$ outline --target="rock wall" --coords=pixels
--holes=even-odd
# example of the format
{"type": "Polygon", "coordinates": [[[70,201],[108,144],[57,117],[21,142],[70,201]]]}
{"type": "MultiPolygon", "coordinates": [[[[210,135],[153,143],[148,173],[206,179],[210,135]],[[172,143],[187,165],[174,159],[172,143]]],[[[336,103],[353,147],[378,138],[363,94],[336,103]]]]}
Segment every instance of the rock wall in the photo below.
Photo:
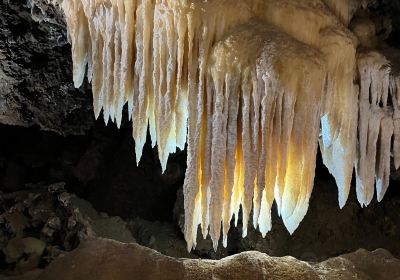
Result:
{"type": "Polygon", "coordinates": [[[64,21],[60,11],[51,6],[24,0],[1,0],[0,5],[0,124],[15,125],[27,127],[38,125],[42,130],[48,130],[63,134],[82,134],[93,125],[93,120],[90,90],[84,86],[79,90],[74,88],[72,82],[72,64],[64,21]]]}

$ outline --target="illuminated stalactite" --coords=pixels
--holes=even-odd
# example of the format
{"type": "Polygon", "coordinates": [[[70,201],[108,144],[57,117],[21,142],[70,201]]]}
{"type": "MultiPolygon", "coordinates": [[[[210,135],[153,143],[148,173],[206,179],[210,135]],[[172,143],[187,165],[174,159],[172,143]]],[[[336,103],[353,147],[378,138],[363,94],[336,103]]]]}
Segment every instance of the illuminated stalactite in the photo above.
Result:
{"type": "Polygon", "coordinates": [[[243,236],[247,233],[248,222],[252,221],[264,236],[271,228],[271,208],[274,201],[286,227],[292,234],[306,214],[313,185],[318,138],[324,162],[335,178],[339,189],[339,203],[342,208],[348,197],[353,169],[356,163],[358,199],[362,205],[368,205],[374,193],[374,181],[380,201],[387,189],[390,164],[391,138],[394,133],[393,149],[396,167],[400,165],[398,79],[392,78],[385,59],[378,54],[356,54],[357,38],[346,28],[358,4],[358,1],[282,0],[216,0],[210,1],[190,0],[64,0],[62,4],[72,45],[74,84],[79,88],[86,74],[92,84],[94,113],[97,118],[102,110],[106,124],[110,119],[120,126],[123,106],[128,103],[129,115],[132,119],[136,158],[139,164],[148,128],[153,147],[157,144],[161,166],[165,170],[169,154],[188,146],[187,168],[184,185],[185,223],[185,235],[189,250],[196,245],[197,231],[200,224],[204,238],[209,233],[216,249],[221,233],[225,247],[231,218],[237,223],[239,210],[242,206],[243,236]],[[395,105],[393,110],[386,103],[390,93],[395,105]],[[353,84],[357,76],[361,86],[353,84]],[[368,146],[362,141],[368,136],[368,146]]]}
{"type": "Polygon", "coordinates": [[[358,129],[359,149],[359,156],[356,162],[356,180],[357,196],[360,203],[366,206],[370,203],[374,195],[374,186],[376,183],[377,198],[379,202],[382,199],[386,191],[389,184],[390,166],[391,140],[394,130],[393,115],[393,111],[392,107],[387,106],[389,96],[390,68],[389,63],[384,56],[376,52],[367,52],[358,54],[358,67],[360,82],[360,93],[359,100],[360,114],[358,129]]]}

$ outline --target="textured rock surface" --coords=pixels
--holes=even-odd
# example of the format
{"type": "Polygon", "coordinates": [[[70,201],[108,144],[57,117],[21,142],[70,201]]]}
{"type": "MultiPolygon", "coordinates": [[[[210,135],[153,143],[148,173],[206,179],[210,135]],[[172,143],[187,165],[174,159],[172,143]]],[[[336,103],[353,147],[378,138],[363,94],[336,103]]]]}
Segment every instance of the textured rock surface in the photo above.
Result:
{"type": "Polygon", "coordinates": [[[221,280],[226,279],[232,280],[237,279],[383,279],[400,279],[400,260],[393,258],[387,251],[381,250],[370,252],[364,250],[334,258],[318,264],[310,264],[291,257],[276,258],[257,252],[249,252],[243,253],[217,261],[178,259],[171,258],[136,244],[124,244],[102,239],[96,239],[82,244],[79,248],[54,262],[37,278],[38,280],[63,279],[107,280],[112,279],[118,280],[139,279],[145,280],[170,279],[217,279],[221,280]]]}
{"type": "Polygon", "coordinates": [[[5,280],[33,280],[37,279],[42,272],[42,270],[38,269],[37,270],[33,270],[22,274],[10,275],[0,275],[0,279],[5,280]]]}
{"type": "Polygon", "coordinates": [[[85,130],[93,124],[93,119],[90,93],[86,93],[85,86],[80,91],[74,88],[72,82],[72,63],[70,54],[70,46],[67,41],[65,25],[60,11],[51,6],[41,5],[43,1],[7,0],[0,0],[0,123],[11,125],[28,126],[36,125],[45,130],[49,130],[64,134],[83,134],[85,130]]]}
{"type": "Polygon", "coordinates": [[[50,185],[46,188],[5,194],[0,191],[0,270],[23,272],[45,266],[62,254],[75,248],[83,240],[99,237],[109,238],[123,242],[136,242],[125,223],[120,217],[110,217],[105,214],[97,212],[90,203],[66,192],[64,188],[64,183],[50,185]]]}

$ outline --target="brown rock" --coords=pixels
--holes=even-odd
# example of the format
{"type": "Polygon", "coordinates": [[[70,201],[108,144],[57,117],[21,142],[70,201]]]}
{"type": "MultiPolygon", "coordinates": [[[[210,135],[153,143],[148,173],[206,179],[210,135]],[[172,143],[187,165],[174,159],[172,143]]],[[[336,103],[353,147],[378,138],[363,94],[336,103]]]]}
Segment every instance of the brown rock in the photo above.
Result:
{"type": "Polygon", "coordinates": [[[43,271],[40,269],[36,269],[27,272],[21,273],[16,273],[8,275],[1,275],[0,273],[0,280],[36,280],[41,273],[43,271]]]}
{"type": "Polygon", "coordinates": [[[46,244],[42,241],[32,237],[22,238],[15,238],[9,241],[7,247],[3,249],[3,253],[4,253],[6,257],[6,261],[9,263],[16,263],[16,271],[26,271],[34,269],[38,266],[41,257],[44,251],[46,244]]]}
{"type": "MultiPolygon", "coordinates": [[[[69,51],[66,30],[61,10],[48,4],[47,0],[37,0],[33,1],[1,1],[0,10],[0,124],[15,125],[27,127],[37,126],[44,130],[53,131],[63,135],[82,134],[93,125],[93,116],[90,95],[85,93],[85,89],[75,89],[72,83],[72,63],[69,51]]],[[[14,187],[17,182],[8,181],[7,183],[14,187]]],[[[15,173],[16,168],[10,168],[9,173],[15,173]]]]}
{"type": "Polygon", "coordinates": [[[400,279],[400,260],[393,258],[388,252],[381,249],[371,252],[364,250],[334,258],[321,263],[312,265],[291,257],[271,257],[265,254],[257,252],[247,252],[225,258],[219,261],[205,260],[178,259],[165,256],[155,251],[136,244],[125,244],[105,239],[94,239],[84,243],[77,249],[53,262],[40,276],[38,280],[64,279],[85,280],[104,280],[109,279],[122,280],[139,279],[144,280],[171,279],[211,279],[225,280],[254,279],[400,279]]]}
{"type": "Polygon", "coordinates": [[[387,251],[382,249],[378,249],[372,252],[362,249],[361,249],[353,253],[343,255],[339,257],[333,258],[316,265],[316,269],[324,276],[324,272],[328,271],[325,280],[336,279],[370,279],[391,280],[400,279],[400,260],[395,258],[387,251]]]}

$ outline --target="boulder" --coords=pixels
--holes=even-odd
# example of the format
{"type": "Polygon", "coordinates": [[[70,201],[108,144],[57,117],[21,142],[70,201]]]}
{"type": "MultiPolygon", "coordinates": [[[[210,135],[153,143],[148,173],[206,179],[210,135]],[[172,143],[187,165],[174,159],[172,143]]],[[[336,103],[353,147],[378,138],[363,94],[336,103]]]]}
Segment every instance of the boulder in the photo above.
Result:
{"type": "Polygon", "coordinates": [[[363,250],[333,258],[321,263],[313,264],[298,260],[292,257],[272,257],[259,252],[251,251],[238,254],[220,260],[182,259],[168,257],[151,249],[143,247],[137,244],[126,244],[104,239],[92,239],[83,243],[75,250],[58,259],[49,265],[36,280],[50,280],[54,279],[63,280],[71,279],[78,280],[106,280],[111,279],[118,280],[139,279],[144,280],[189,279],[193,280],[200,279],[236,280],[243,279],[400,279],[400,260],[396,259],[388,252],[382,249],[371,252],[363,250]]]}

